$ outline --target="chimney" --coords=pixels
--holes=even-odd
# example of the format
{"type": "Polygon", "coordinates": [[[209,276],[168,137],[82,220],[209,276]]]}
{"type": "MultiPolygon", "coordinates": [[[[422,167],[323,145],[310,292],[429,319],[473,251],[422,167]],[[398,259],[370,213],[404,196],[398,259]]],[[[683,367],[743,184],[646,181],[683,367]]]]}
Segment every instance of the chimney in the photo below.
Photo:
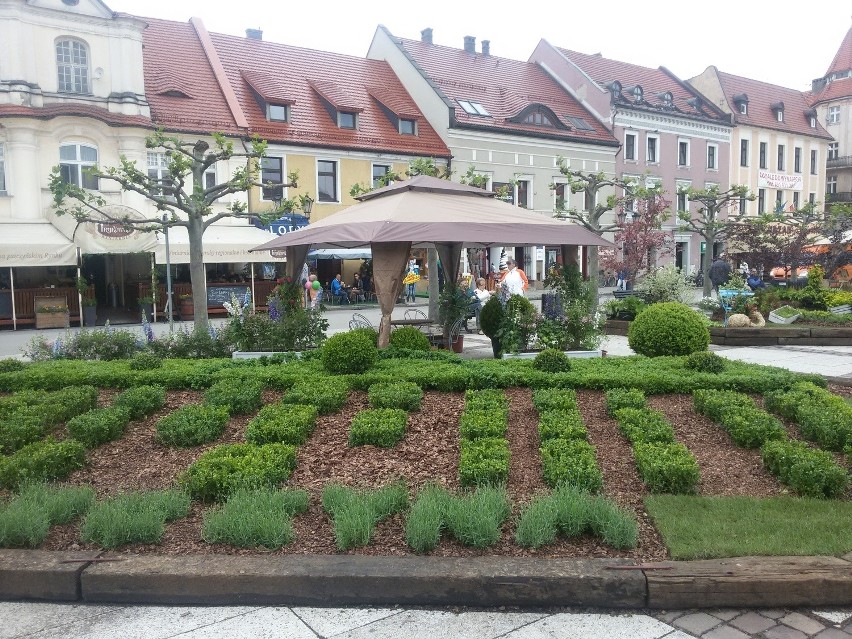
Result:
{"type": "Polygon", "coordinates": [[[261,29],[250,28],[245,30],[246,36],[247,39],[258,40],[262,40],[263,32],[261,29]]]}
{"type": "Polygon", "coordinates": [[[473,36],[464,36],[464,50],[469,53],[475,54],[475,44],[476,38],[473,36]]]}
{"type": "Polygon", "coordinates": [[[427,44],[433,44],[433,28],[426,28],[421,31],[421,41],[427,44]]]}
{"type": "Polygon", "coordinates": [[[482,40],[481,45],[482,51],[482,55],[485,56],[489,56],[490,54],[490,40],[482,40]]]}

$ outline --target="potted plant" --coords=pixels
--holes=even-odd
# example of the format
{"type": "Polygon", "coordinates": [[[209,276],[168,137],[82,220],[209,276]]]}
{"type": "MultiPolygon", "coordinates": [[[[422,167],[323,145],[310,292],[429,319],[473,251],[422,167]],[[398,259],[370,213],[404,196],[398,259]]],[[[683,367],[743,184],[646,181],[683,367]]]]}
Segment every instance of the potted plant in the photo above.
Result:
{"type": "Polygon", "coordinates": [[[499,332],[505,313],[505,311],[498,295],[492,295],[485,304],[480,312],[480,325],[483,333],[491,339],[493,354],[496,359],[500,356],[501,348],[499,336],[499,332]]]}
{"type": "Polygon", "coordinates": [[[800,311],[793,307],[787,305],[775,309],[769,313],[769,320],[774,323],[781,324],[790,324],[796,321],[801,315],[800,311]]]}
{"type": "Polygon", "coordinates": [[[36,324],[36,329],[53,328],[67,328],[69,325],[69,308],[62,298],[38,297],[34,299],[35,306],[36,324]]]}
{"type": "Polygon", "coordinates": [[[82,307],[83,317],[83,326],[95,326],[97,322],[97,301],[95,297],[90,297],[84,296],[82,299],[83,309],[82,307]]]}
{"type": "Polygon", "coordinates": [[[179,296],[179,309],[180,319],[183,321],[190,321],[194,319],[194,302],[192,294],[188,293],[184,293],[179,296]]]}

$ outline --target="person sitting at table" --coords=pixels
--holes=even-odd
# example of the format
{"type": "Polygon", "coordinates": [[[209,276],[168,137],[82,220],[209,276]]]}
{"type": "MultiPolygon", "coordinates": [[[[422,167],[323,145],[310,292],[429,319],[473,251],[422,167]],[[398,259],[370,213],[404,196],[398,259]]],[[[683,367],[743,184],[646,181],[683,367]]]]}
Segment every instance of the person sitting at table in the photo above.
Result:
{"type": "Polygon", "coordinates": [[[341,274],[337,274],[331,284],[332,299],[339,298],[342,303],[349,303],[349,298],[346,292],[344,284],[341,278],[341,274]]]}
{"type": "Polygon", "coordinates": [[[751,290],[756,292],[757,290],[766,288],[766,285],[758,275],[756,269],[752,268],[746,281],[747,284],[751,290]]]}
{"type": "Polygon", "coordinates": [[[360,274],[356,272],[353,277],[353,282],[352,286],[349,291],[350,301],[356,302],[364,300],[364,294],[363,283],[360,277],[360,274]]]}

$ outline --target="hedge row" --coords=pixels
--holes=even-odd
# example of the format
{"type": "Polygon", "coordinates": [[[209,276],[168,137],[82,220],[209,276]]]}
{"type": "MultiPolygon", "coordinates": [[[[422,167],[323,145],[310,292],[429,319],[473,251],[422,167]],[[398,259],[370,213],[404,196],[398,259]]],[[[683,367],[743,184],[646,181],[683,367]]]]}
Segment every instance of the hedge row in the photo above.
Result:
{"type": "Polygon", "coordinates": [[[825,451],[811,449],[803,442],[783,440],[766,442],[761,450],[763,462],[767,469],[784,483],[790,486],[803,496],[826,498],[838,497],[842,495],[848,480],[847,472],[835,462],[831,454],[825,451]]]}
{"type": "Polygon", "coordinates": [[[508,420],[508,402],[502,391],[490,389],[466,391],[465,410],[460,419],[460,433],[461,437],[459,470],[461,486],[503,485],[508,480],[510,452],[505,436],[508,420]]]}
{"type": "Polygon", "coordinates": [[[405,435],[408,414],[405,410],[398,408],[377,408],[364,410],[356,414],[352,421],[349,436],[349,446],[372,445],[387,448],[391,448],[401,441],[405,435]]]}
{"type": "Polygon", "coordinates": [[[848,454],[852,454],[852,405],[847,404],[842,398],[810,383],[795,384],[789,391],[773,391],[765,395],[767,409],[777,413],[797,423],[803,436],[829,450],[836,451],[846,450],[848,454]]]}
{"type": "Polygon", "coordinates": [[[768,441],[774,441],[786,439],[786,432],[780,422],[765,411],[757,407],[753,400],[746,395],[731,391],[699,390],[692,393],[695,409],[723,427],[730,434],[732,439],[737,445],[748,448],[758,448],[768,441]]]}
{"type": "Polygon", "coordinates": [[[700,479],[699,467],[690,451],[683,445],[675,441],[673,428],[662,414],[647,407],[637,408],[616,408],[619,404],[626,403],[627,396],[635,406],[638,395],[626,393],[614,393],[607,396],[608,410],[613,412],[622,433],[631,442],[639,473],[651,492],[682,493],[695,493],[700,479]]]}

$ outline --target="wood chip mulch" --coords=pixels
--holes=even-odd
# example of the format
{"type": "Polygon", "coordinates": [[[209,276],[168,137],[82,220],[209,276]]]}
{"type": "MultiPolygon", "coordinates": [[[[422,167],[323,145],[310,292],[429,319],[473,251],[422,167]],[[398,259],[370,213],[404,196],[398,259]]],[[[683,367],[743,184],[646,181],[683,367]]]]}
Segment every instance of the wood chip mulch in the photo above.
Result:
{"type": "MultiPolygon", "coordinates": [[[[119,553],[198,554],[222,553],[237,555],[278,554],[337,554],[331,524],[321,507],[321,489],[332,481],[365,488],[379,487],[399,478],[406,481],[412,499],[421,486],[433,481],[451,490],[458,489],[459,417],[464,407],[463,393],[425,392],[420,411],[410,413],[404,440],[389,450],[372,446],[348,447],[348,429],[354,414],[368,407],[366,392],[352,392],[340,413],[320,417],[312,437],[298,449],[298,466],[286,485],[310,492],[310,510],[294,519],[295,543],[274,552],[201,542],[202,518],[208,505],[194,503],[188,517],[168,524],[161,545],[135,545],[120,549],[119,553]]],[[[470,549],[446,537],[432,555],[442,556],[629,557],[643,562],[667,558],[667,551],[642,502],[648,494],[637,473],[631,447],[606,412],[603,392],[577,390],[579,407],[604,478],[604,494],[635,514],[640,528],[639,546],[631,551],[614,551],[590,536],[564,540],[535,551],[514,545],[515,520],[525,503],[548,490],[542,479],[537,428],[538,416],[532,404],[529,388],[506,389],[510,404],[508,439],[512,455],[507,491],[513,503],[513,512],[497,545],[485,550],[470,549]]],[[[166,408],[144,421],[131,423],[123,438],[89,451],[87,467],[72,474],[67,484],[92,484],[100,498],[123,491],[163,489],[172,486],[177,475],[208,449],[220,444],[242,442],[250,415],[231,418],[222,437],[212,444],[186,449],[169,448],[155,443],[156,420],[182,405],[202,402],[203,394],[193,391],[168,391],[166,408]]],[[[689,395],[663,395],[649,398],[650,406],[663,412],[675,426],[676,437],[694,453],[701,470],[701,495],[779,495],[785,488],[761,467],[759,452],[737,448],[720,428],[694,412],[689,395]]],[[[403,515],[396,515],[378,524],[370,546],[347,551],[351,554],[408,556],[413,552],[405,545],[403,515]]],[[[79,524],[54,527],[41,549],[52,550],[98,550],[79,541],[79,524]]],[[[267,390],[263,402],[274,403],[282,394],[267,390]]]]}

